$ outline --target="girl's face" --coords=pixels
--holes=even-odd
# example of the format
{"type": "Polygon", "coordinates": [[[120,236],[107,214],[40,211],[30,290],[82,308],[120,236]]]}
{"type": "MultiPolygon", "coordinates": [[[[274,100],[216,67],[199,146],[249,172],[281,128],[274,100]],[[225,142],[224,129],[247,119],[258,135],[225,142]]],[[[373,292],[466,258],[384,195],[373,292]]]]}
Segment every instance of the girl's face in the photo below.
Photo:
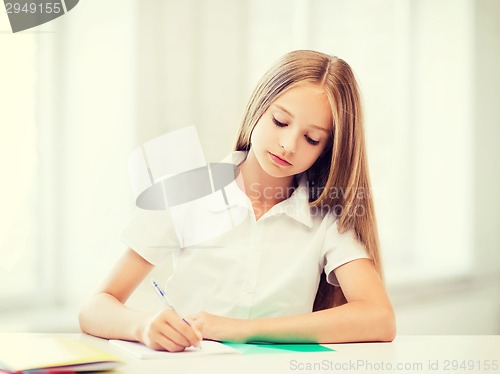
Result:
{"type": "Polygon", "coordinates": [[[329,142],[332,130],[332,119],[331,108],[324,90],[319,85],[305,84],[290,89],[278,97],[261,117],[254,128],[251,137],[251,149],[254,153],[259,164],[266,173],[274,177],[286,177],[298,174],[307,170],[313,165],[329,142]]]}

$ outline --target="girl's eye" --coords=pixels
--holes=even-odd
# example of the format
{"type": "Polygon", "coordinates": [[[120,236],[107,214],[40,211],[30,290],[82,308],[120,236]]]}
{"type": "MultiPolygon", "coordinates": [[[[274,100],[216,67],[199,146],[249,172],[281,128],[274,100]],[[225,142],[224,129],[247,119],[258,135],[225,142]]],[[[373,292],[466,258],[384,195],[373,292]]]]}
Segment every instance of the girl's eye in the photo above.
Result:
{"type": "Polygon", "coordinates": [[[276,126],[280,127],[284,127],[288,125],[279,121],[275,118],[273,116],[273,122],[274,122],[276,126]]]}
{"type": "Polygon", "coordinates": [[[305,137],[308,143],[310,143],[312,145],[318,145],[319,143],[319,141],[313,139],[306,135],[305,136],[305,137]]]}
{"type": "MultiPolygon", "coordinates": [[[[313,139],[308,136],[309,135],[304,135],[304,136],[308,143],[315,146],[319,144],[321,142],[313,139]]],[[[288,125],[279,121],[275,118],[273,116],[273,121],[276,126],[280,127],[284,127],[288,126],[288,125]]]]}

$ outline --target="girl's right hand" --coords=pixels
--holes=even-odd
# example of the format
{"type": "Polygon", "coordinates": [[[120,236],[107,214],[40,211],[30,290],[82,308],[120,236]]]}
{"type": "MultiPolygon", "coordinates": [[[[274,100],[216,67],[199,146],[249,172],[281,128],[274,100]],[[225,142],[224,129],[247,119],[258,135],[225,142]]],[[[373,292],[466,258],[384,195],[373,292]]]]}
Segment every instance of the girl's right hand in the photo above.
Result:
{"type": "Polygon", "coordinates": [[[171,309],[164,309],[147,320],[142,330],[142,342],[147,346],[156,350],[165,350],[173,352],[179,352],[184,350],[188,347],[193,346],[198,347],[202,338],[201,332],[187,323],[177,314],[171,309]]]}

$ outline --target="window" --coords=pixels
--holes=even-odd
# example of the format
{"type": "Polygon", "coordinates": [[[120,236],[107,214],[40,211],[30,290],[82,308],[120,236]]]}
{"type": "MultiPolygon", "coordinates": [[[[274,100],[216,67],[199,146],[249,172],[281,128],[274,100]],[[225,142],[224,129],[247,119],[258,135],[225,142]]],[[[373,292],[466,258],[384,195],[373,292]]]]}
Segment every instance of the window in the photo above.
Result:
{"type": "Polygon", "coordinates": [[[365,105],[367,142],[371,176],[386,276],[389,284],[400,284],[420,280],[459,275],[467,272],[472,264],[472,166],[473,158],[472,139],[473,25],[473,3],[469,1],[380,1],[332,2],[326,1],[314,2],[314,41],[311,47],[332,52],[343,57],[352,65],[359,80],[365,105]],[[330,31],[335,24],[335,32],[330,31]]]}
{"type": "MultiPolygon", "coordinates": [[[[7,306],[4,300],[21,300],[34,294],[40,277],[39,269],[36,265],[39,259],[37,222],[38,214],[38,167],[39,161],[37,143],[36,112],[36,94],[35,90],[36,74],[36,35],[32,33],[15,35],[4,32],[0,35],[3,50],[1,62],[0,79],[2,86],[0,93],[1,112],[0,159],[0,168],[2,175],[0,186],[0,293],[1,307],[7,306]]],[[[5,12],[0,19],[0,30],[9,30],[10,26],[5,12]]]]}
{"type": "MultiPolygon", "coordinates": [[[[47,305],[53,303],[57,294],[56,281],[59,275],[57,258],[56,214],[59,206],[56,202],[58,174],[57,152],[54,120],[56,103],[52,103],[53,59],[52,32],[39,30],[12,34],[5,12],[0,18],[0,27],[3,52],[0,64],[0,80],[2,84],[0,91],[0,169],[2,173],[0,191],[0,311],[22,306],[47,305]]],[[[44,26],[44,30],[50,30],[50,26],[44,26]]]]}

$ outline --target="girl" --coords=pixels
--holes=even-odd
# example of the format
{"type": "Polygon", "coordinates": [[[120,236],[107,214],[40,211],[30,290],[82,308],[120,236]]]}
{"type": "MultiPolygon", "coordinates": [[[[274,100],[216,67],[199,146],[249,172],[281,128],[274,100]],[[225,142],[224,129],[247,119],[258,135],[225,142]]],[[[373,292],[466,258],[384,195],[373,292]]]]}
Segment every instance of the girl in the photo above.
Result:
{"type": "Polygon", "coordinates": [[[242,223],[229,232],[198,246],[180,248],[166,213],[138,210],[121,237],[130,246],[102,288],[82,307],[79,318],[82,331],[96,336],[140,341],[157,350],[181,351],[203,339],[238,342],[264,341],[275,342],[314,342],[325,343],[367,341],[392,341],[395,336],[395,316],[382,282],[377,229],[373,205],[371,200],[359,90],[351,69],[344,60],[313,51],[294,51],[284,56],[262,78],[251,98],[239,131],[235,152],[225,160],[240,166],[236,182],[241,194],[253,211],[242,223]],[[123,305],[135,288],[168,253],[165,247],[176,246],[174,272],[167,282],[166,293],[177,308],[163,310],[153,315],[129,309],[123,305]]]}

